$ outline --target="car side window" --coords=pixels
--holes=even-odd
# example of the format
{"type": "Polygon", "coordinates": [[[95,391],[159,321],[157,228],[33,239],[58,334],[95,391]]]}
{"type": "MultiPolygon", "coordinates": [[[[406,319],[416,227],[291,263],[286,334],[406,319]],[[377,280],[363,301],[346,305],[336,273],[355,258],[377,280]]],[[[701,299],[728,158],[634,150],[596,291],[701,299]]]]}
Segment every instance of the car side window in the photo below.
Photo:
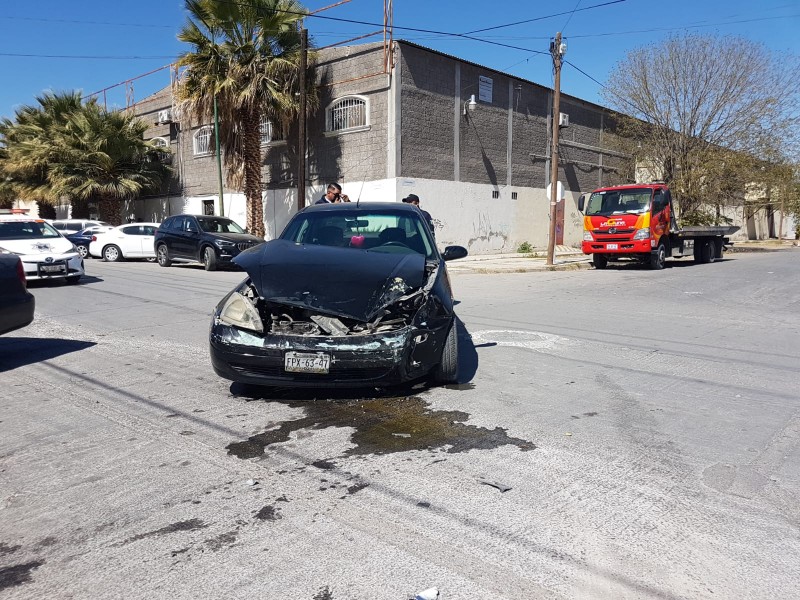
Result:
{"type": "Polygon", "coordinates": [[[184,223],[184,229],[186,232],[190,232],[194,233],[199,231],[197,224],[194,219],[190,218],[185,218],[184,223]]]}
{"type": "Polygon", "coordinates": [[[124,227],[120,228],[120,230],[123,234],[128,235],[140,235],[141,226],[136,225],[133,225],[124,227]]]}
{"type": "Polygon", "coordinates": [[[152,226],[141,226],[142,233],[140,234],[147,236],[153,236],[155,235],[156,227],[152,226]]]}
{"type": "Polygon", "coordinates": [[[171,226],[170,229],[174,231],[182,231],[184,228],[184,221],[185,221],[184,217],[176,217],[173,221],[171,226]]]}
{"type": "Polygon", "coordinates": [[[52,226],[56,229],[60,231],[64,229],[65,229],[65,225],[63,221],[52,221],[52,226]]]}

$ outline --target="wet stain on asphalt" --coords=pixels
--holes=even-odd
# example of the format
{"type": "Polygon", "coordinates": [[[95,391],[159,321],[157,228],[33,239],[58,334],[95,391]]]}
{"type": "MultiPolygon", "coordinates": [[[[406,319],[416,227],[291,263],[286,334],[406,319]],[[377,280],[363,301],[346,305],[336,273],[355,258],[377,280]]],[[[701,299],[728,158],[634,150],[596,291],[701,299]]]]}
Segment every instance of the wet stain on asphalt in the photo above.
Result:
{"type": "Polygon", "coordinates": [[[15,552],[22,546],[18,545],[10,545],[0,542],[0,556],[4,556],[15,552]]]}
{"type": "MultiPolygon", "coordinates": [[[[305,429],[323,429],[331,427],[354,427],[351,442],[356,446],[345,451],[344,456],[382,454],[441,448],[446,448],[447,453],[458,453],[473,450],[486,450],[512,444],[525,451],[537,448],[532,442],[508,436],[506,430],[500,427],[489,429],[466,424],[468,413],[457,411],[436,411],[429,408],[427,402],[416,396],[321,401],[276,400],[294,408],[302,408],[306,414],[302,418],[282,423],[278,427],[250,437],[246,440],[229,444],[226,448],[230,454],[242,459],[262,457],[266,446],[291,440],[293,433],[305,429]]],[[[321,460],[311,464],[319,469],[329,469],[335,466],[330,460],[321,460]]]]}
{"type": "Polygon", "coordinates": [[[263,521],[275,521],[283,517],[279,513],[280,509],[275,509],[277,508],[271,505],[266,505],[255,514],[256,518],[263,521]]]}
{"type": "Polygon", "coordinates": [[[122,545],[143,539],[184,531],[192,531],[209,527],[201,519],[190,519],[189,520],[177,522],[153,531],[133,536],[122,542],[122,545]]]}
{"type": "Polygon", "coordinates": [[[204,541],[210,550],[215,552],[233,545],[237,539],[238,529],[229,531],[204,541]]]}
{"type": "Polygon", "coordinates": [[[0,590],[18,586],[32,581],[31,576],[31,572],[44,564],[44,561],[33,561],[26,563],[0,568],[0,590]]]}

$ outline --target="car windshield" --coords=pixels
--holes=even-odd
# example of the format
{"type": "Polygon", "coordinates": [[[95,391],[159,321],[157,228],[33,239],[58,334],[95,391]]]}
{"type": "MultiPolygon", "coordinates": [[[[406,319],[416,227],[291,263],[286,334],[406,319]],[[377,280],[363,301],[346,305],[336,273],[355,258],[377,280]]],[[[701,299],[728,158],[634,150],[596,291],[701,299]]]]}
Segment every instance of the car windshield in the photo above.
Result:
{"type": "Polygon", "coordinates": [[[198,217],[197,219],[203,231],[211,233],[245,233],[243,229],[235,222],[227,218],[213,217],[198,217]]]}
{"type": "Polygon", "coordinates": [[[0,240],[16,240],[46,238],[57,238],[62,236],[51,224],[42,221],[34,220],[26,221],[0,221],[0,240]]]}
{"type": "Polygon", "coordinates": [[[327,210],[318,212],[310,211],[297,215],[286,227],[280,238],[300,243],[340,247],[363,251],[404,254],[417,253],[432,259],[435,255],[435,247],[427,230],[417,212],[394,212],[390,210],[374,210],[359,212],[348,210],[340,212],[327,210]]]}
{"type": "Polygon", "coordinates": [[[589,199],[585,214],[589,216],[598,215],[606,216],[618,214],[639,214],[649,210],[652,191],[648,188],[633,188],[622,190],[602,191],[593,193],[589,199]]]}

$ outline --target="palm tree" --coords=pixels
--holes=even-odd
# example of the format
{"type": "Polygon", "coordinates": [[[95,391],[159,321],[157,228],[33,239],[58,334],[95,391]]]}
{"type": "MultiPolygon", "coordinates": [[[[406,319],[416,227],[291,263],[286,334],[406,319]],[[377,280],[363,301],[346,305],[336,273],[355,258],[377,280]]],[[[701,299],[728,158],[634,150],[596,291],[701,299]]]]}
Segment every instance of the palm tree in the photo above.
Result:
{"type": "Polygon", "coordinates": [[[170,171],[159,159],[163,151],[142,138],[149,125],[131,113],[121,111],[112,113],[94,102],[88,102],[81,110],[71,113],[54,146],[52,163],[49,168],[48,182],[54,194],[87,201],[97,201],[100,219],[115,224],[120,222],[120,201],[136,197],[143,193],[156,192],[162,185],[170,171]]]}
{"type": "Polygon", "coordinates": [[[70,114],[82,109],[80,92],[70,92],[58,93],[47,92],[36,98],[37,104],[23,106],[15,111],[15,119],[3,118],[0,122],[0,143],[5,147],[1,170],[7,186],[12,188],[17,196],[23,199],[49,203],[54,203],[61,199],[53,191],[48,180],[49,167],[53,159],[56,143],[70,114]]]}
{"type": "Polygon", "coordinates": [[[160,150],[143,140],[143,134],[148,126],[133,115],[121,112],[108,112],[92,100],[83,105],[79,91],[58,94],[47,93],[37,99],[38,106],[25,106],[17,110],[14,120],[4,119],[0,122],[0,144],[4,147],[0,162],[0,175],[19,197],[52,204],[66,197],[76,206],[88,207],[88,201],[98,201],[100,216],[113,223],[120,222],[119,200],[159,188],[168,172],[158,159],[160,150]]]}
{"type": "MultiPolygon", "coordinates": [[[[193,48],[181,56],[177,64],[187,68],[180,81],[178,96],[182,108],[197,121],[209,123],[216,97],[220,118],[220,144],[224,152],[229,185],[243,187],[247,205],[247,227],[255,236],[264,237],[261,173],[262,163],[260,137],[260,121],[264,117],[286,126],[299,113],[299,103],[295,94],[299,87],[301,44],[300,22],[307,10],[295,0],[248,0],[244,3],[224,0],[186,0],[189,19],[177,38],[193,48]]],[[[310,85],[312,103],[314,86],[310,85]]]]}

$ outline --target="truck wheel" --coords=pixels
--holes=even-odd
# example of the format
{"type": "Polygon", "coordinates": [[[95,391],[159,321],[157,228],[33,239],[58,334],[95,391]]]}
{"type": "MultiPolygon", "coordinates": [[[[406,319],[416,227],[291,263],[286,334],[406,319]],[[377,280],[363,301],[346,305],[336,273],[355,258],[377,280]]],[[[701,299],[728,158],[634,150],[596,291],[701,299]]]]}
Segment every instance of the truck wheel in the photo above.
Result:
{"type": "Polygon", "coordinates": [[[595,268],[601,270],[606,268],[608,261],[606,257],[600,254],[593,254],[592,261],[595,268]]]}
{"type": "Polygon", "coordinates": [[[722,239],[714,240],[714,257],[717,261],[723,259],[724,247],[724,243],[722,239]]]}
{"type": "Polygon", "coordinates": [[[694,250],[694,262],[700,264],[706,264],[713,261],[714,251],[713,243],[706,240],[701,240],[695,243],[694,250]]]}
{"type": "Polygon", "coordinates": [[[666,255],[666,248],[663,243],[659,243],[656,251],[650,254],[650,268],[654,270],[660,270],[664,269],[665,265],[666,255]]]}

